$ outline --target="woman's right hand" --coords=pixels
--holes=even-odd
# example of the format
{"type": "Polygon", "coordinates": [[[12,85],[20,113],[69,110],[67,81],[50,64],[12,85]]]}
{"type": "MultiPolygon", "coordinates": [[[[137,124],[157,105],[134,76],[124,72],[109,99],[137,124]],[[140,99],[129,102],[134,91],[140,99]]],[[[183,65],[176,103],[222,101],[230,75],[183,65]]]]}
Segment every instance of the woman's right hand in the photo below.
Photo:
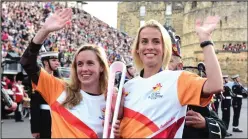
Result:
{"type": "Polygon", "coordinates": [[[53,14],[48,17],[42,27],[37,33],[33,39],[33,42],[36,44],[42,44],[45,40],[49,34],[50,32],[57,31],[63,28],[68,23],[69,23],[72,17],[72,10],[69,8],[65,8],[67,9],[60,9],[58,10],[53,14]]]}
{"type": "Polygon", "coordinates": [[[67,8],[65,9],[60,9],[58,10],[53,14],[48,17],[43,25],[43,27],[42,27],[45,31],[50,32],[56,31],[62,29],[69,21],[70,23],[70,21],[72,17],[72,13],[73,15],[71,8],[67,8]]]}

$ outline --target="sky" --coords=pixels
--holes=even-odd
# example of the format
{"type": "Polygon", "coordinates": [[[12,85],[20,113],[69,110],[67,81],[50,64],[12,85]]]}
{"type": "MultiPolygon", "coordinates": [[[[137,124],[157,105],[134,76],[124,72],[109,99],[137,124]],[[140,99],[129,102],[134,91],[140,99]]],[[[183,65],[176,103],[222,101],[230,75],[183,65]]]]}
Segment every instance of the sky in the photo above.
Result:
{"type": "Polygon", "coordinates": [[[88,4],[83,5],[83,9],[87,12],[101,20],[113,27],[116,28],[117,28],[117,7],[118,2],[88,2],[86,1],[88,4]]]}

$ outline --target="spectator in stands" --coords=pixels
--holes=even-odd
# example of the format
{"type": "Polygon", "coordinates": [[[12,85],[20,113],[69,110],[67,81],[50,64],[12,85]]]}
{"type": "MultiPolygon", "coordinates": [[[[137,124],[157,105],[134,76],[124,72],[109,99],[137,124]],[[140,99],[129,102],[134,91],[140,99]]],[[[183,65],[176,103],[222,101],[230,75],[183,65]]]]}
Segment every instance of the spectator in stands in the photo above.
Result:
{"type": "Polygon", "coordinates": [[[247,43],[243,42],[242,47],[243,50],[247,50],[246,44],[247,43]]]}
{"type": "Polygon", "coordinates": [[[244,41],[243,44],[239,43],[232,45],[232,43],[229,43],[229,45],[223,44],[223,50],[228,51],[236,52],[240,52],[242,50],[246,50],[246,44],[244,41]]]}
{"type": "Polygon", "coordinates": [[[61,67],[63,67],[65,63],[65,57],[64,52],[64,48],[62,48],[64,47],[60,48],[60,51],[58,57],[59,61],[61,65],[61,67]]]}

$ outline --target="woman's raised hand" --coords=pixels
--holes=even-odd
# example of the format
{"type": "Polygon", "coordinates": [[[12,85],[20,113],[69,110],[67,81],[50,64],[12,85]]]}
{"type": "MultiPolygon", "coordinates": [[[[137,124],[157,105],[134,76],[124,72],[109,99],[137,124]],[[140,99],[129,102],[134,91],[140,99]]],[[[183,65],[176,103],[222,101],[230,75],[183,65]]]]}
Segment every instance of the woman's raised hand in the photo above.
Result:
{"type": "Polygon", "coordinates": [[[71,8],[68,8],[64,9],[60,9],[58,10],[53,14],[48,17],[43,25],[43,29],[48,32],[51,32],[56,31],[62,29],[69,21],[70,23],[70,21],[72,17],[72,13],[73,15],[71,8]]]}
{"type": "Polygon", "coordinates": [[[195,26],[196,32],[200,40],[201,41],[199,42],[208,41],[211,39],[211,35],[212,31],[216,28],[216,26],[220,20],[220,17],[218,16],[209,16],[204,20],[203,24],[202,21],[199,19],[196,20],[196,24],[195,26]]]}

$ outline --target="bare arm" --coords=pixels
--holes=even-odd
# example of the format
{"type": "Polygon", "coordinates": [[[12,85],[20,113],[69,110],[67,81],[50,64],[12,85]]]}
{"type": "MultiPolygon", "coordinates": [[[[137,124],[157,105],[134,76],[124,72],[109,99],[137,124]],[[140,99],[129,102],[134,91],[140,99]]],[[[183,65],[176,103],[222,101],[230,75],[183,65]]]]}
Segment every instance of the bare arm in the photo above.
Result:
{"type": "Polygon", "coordinates": [[[43,27],[39,30],[38,31],[34,38],[33,39],[33,43],[38,44],[43,44],[43,43],[48,36],[49,34],[49,32],[43,27]]]}
{"type": "Polygon", "coordinates": [[[222,89],[223,87],[221,70],[217,57],[215,53],[214,48],[213,46],[205,46],[207,47],[203,48],[204,60],[204,62],[206,66],[207,81],[205,83],[203,87],[203,92],[204,94],[215,93],[219,93],[222,89]]]}
{"type": "MultiPolygon", "coordinates": [[[[207,81],[205,83],[203,87],[203,95],[207,95],[220,92],[223,88],[223,82],[222,77],[221,70],[217,57],[215,53],[214,46],[212,45],[208,45],[203,48],[204,60],[204,62],[206,66],[207,81]]],[[[212,32],[215,28],[220,19],[218,16],[213,16],[215,17],[210,16],[208,17],[205,20],[202,25],[200,20],[197,20],[196,23],[196,32],[199,38],[200,42],[201,43],[205,41],[211,41],[211,34],[212,32]]]]}

